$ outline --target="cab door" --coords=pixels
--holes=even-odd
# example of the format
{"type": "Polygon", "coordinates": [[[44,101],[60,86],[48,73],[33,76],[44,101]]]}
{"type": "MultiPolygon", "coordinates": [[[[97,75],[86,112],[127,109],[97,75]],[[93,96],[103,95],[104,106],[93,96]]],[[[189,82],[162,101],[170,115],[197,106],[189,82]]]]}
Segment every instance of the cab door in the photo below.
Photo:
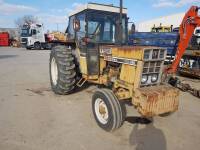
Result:
{"type": "Polygon", "coordinates": [[[87,56],[86,54],[87,60],[87,69],[88,75],[92,75],[91,76],[95,75],[99,75],[99,62],[100,58],[99,53],[99,47],[97,43],[93,42],[88,42],[86,45],[86,49],[87,53],[86,51],[87,56]]]}
{"type": "Polygon", "coordinates": [[[86,28],[85,23],[86,25],[85,17],[85,13],[81,13],[76,16],[71,17],[70,21],[71,27],[70,25],[68,29],[69,31],[73,29],[76,32],[71,31],[70,34],[73,35],[72,39],[74,38],[78,47],[77,51],[75,52],[78,52],[78,59],[80,68],[80,72],[84,75],[88,75],[88,71],[87,58],[87,46],[83,40],[86,36],[86,28]]]}
{"type": "Polygon", "coordinates": [[[103,25],[104,23],[102,19],[97,16],[93,14],[88,16],[87,17],[87,22],[86,29],[87,27],[87,32],[86,36],[88,40],[86,43],[86,50],[87,56],[86,54],[87,60],[87,67],[88,75],[95,76],[98,78],[98,77],[100,73],[100,62],[99,45],[102,38],[103,32],[102,33],[103,25]]]}

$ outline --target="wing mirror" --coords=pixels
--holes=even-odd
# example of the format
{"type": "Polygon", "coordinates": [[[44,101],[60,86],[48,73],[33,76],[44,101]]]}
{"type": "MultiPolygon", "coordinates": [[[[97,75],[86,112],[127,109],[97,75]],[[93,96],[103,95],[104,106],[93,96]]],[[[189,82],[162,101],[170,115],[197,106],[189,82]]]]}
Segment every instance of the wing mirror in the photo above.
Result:
{"type": "Polygon", "coordinates": [[[80,20],[78,19],[74,19],[73,22],[73,27],[74,31],[77,31],[75,32],[80,31],[80,20]]]}

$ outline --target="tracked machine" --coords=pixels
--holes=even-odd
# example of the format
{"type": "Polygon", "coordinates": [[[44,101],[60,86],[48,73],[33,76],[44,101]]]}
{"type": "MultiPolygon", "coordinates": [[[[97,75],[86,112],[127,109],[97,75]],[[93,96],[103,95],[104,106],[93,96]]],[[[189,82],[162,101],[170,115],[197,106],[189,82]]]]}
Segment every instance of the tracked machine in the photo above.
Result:
{"type": "Polygon", "coordinates": [[[76,91],[75,89],[80,88],[86,82],[92,83],[98,85],[99,88],[94,93],[92,97],[92,108],[95,120],[100,127],[107,131],[112,131],[120,127],[124,122],[126,115],[124,102],[129,100],[143,117],[151,117],[168,113],[174,112],[178,109],[179,101],[179,90],[162,81],[164,61],[166,56],[166,49],[148,46],[128,46],[128,24],[127,9],[122,7],[122,1],[120,1],[120,8],[112,5],[105,5],[90,3],[71,13],[69,19],[69,24],[67,30],[67,42],[63,45],[55,46],[52,50],[50,56],[49,69],[50,67],[50,78],[52,90],[57,94],[65,95],[76,91]]]}

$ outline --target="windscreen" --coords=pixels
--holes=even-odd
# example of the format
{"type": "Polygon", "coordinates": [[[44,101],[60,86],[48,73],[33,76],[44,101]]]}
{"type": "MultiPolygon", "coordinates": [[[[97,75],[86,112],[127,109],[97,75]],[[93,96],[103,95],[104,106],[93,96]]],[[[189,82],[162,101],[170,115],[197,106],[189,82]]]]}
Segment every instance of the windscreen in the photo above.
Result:
{"type": "MultiPolygon", "coordinates": [[[[88,13],[88,26],[87,24],[88,30],[87,28],[89,38],[96,42],[103,43],[118,43],[119,37],[118,32],[119,34],[119,14],[114,14],[116,13],[111,14],[101,13],[88,13]]],[[[123,38],[122,42],[125,43],[126,39],[126,18],[124,15],[122,23],[123,29],[123,34],[122,38],[123,38]]]]}
{"type": "Polygon", "coordinates": [[[24,28],[26,29],[22,29],[21,32],[21,36],[24,37],[30,36],[30,32],[29,28],[24,28]]]}

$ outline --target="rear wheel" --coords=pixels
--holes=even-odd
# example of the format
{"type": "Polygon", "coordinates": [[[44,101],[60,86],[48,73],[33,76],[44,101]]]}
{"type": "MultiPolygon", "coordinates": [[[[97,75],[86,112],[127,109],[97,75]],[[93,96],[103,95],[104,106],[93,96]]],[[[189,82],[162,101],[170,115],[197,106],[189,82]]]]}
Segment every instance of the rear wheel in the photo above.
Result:
{"type": "Polygon", "coordinates": [[[118,128],[122,125],[125,119],[125,109],[121,104],[117,98],[111,90],[107,89],[98,89],[94,94],[92,98],[92,108],[95,119],[98,125],[103,129],[107,131],[113,131],[118,128]]]}
{"type": "Polygon", "coordinates": [[[34,49],[36,50],[40,50],[41,48],[41,44],[39,42],[35,42],[37,43],[34,43],[34,49]]]}
{"type": "Polygon", "coordinates": [[[69,94],[72,92],[75,87],[76,79],[76,74],[74,61],[74,57],[73,57],[71,48],[67,48],[66,46],[56,46],[51,50],[49,66],[50,79],[52,90],[57,94],[63,94],[61,95],[69,94]]]}

